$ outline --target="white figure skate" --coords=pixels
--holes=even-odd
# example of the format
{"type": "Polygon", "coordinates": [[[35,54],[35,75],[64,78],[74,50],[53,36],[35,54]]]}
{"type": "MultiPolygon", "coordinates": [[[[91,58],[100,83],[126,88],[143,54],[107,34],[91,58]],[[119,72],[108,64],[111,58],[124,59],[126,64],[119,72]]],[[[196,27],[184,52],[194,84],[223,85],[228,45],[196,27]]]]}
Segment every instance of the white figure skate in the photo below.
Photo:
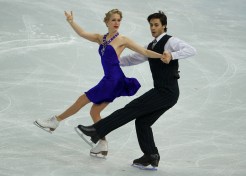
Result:
{"type": "Polygon", "coordinates": [[[39,119],[35,121],[34,122],[35,125],[40,128],[46,131],[47,132],[51,133],[59,126],[59,122],[57,121],[56,116],[54,116],[48,119],[43,120],[39,119]]]}
{"type": "Polygon", "coordinates": [[[99,140],[98,144],[93,148],[90,150],[90,155],[92,156],[101,157],[105,158],[107,156],[108,150],[108,142],[105,140],[99,140]]]}

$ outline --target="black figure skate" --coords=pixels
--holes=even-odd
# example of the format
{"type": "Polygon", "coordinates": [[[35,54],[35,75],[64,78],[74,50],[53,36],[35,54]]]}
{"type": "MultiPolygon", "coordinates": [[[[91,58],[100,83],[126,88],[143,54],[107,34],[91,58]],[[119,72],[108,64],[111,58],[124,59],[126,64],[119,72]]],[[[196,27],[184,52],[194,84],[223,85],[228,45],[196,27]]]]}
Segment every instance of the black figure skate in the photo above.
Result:
{"type": "Polygon", "coordinates": [[[134,160],[132,166],[136,167],[143,170],[152,170],[156,171],[159,163],[160,158],[159,154],[153,154],[149,155],[145,154],[143,156],[139,158],[134,160]],[[151,167],[148,167],[149,166],[151,167]]]}

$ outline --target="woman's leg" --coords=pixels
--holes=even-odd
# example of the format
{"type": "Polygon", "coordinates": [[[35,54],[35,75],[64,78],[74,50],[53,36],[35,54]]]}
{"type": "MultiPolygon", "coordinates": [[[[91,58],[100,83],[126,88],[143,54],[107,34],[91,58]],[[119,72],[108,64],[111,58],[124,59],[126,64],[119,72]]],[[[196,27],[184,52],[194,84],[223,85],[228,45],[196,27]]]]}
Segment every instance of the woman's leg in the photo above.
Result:
{"type": "Polygon", "coordinates": [[[105,103],[97,104],[93,104],[90,111],[90,114],[92,118],[94,123],[95,123],[101,119],[101,118],[100,114],[103,109],[110,103],[107,102],[103,102],[105,103]]]}
{"type": "Polygon", "coordinates": [[[60,121],[61,121],[76,113],[77,112],[83,107],[87,104],[91,102],[90,101],[84,93],[83,95],[78,98],[76,102],[60,115],[58,116],[54,116],[50,118],[46,119],[39,119],[35,121],[34,122],[35,125],[41,128],[46,131],[51,133],[53,131],[59,126],[60,121]]]}
{"type": "MultiPolygon", "coordinates": [[[[94,155],[100,154],[104,156],[106,156],[108,152],[108,142],[107,142],[105,137],[104,137],[102,138],[101,139],[96,146],[90,150],[91,155],[92,154],[96,154],[94,155]]],[[[101,119],[100,112],[101,114],[101,111],[110,103],[108,103],[104,102],[106,103],[102,103],[98,105],[97,104],[93,104],[93,105],[91,109],[90,114],[94,122],[95,123],[101,119]]]]}
{"type": "MultiPolygon", "coordinates": [[[[95,123],[101,119],[101,115],[100,114],[103,109],[110,103],[107,102],[103,102],[105,103],[97,104],[93,104],[90,111],[90,114],[92,118],[94,123],[95,123]]],[[[101,139],[105,140],[106,138],[104,137],[101,139]]]]}
{"type": "Polygon", "coordinates": [[[75,114],[76,113],[83,107],[87,104],[91,102],[90,101],[85,94],[84,94],[80,96],[75,103],[71,106],[65,111],[61,114],[57,116],[56,117],[58,121],[61,121],[75,114]]]}

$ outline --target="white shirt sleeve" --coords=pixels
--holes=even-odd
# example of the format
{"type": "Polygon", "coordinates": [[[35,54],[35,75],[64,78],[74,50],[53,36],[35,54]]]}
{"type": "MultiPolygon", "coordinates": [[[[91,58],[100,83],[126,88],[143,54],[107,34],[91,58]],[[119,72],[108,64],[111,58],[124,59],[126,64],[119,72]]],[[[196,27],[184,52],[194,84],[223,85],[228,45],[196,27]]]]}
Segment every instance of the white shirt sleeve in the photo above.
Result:
{"type": "MultiPolygon", "coordinates": [[[[141,54],[135,52],[135,53],[120,57],[119,62],[120,60],[120,66],[127,66],[136,65],[142,63],[149,60],[148,59],[146,56],[145,56],[141,54]]],[[[147,46],[144,47],[147,48],[147,46]]]]}
{"type": "Polygon", "coordinates": [[[171,53],[172,57],[173,60],[178,59],[182,59],[190,57],[195,55],[196,53],[196,49],[187,43],[183,41],[178,38],[174,37],[171,37],[167,42],[164,48],[165,51],[169,51],[171,53]]]}

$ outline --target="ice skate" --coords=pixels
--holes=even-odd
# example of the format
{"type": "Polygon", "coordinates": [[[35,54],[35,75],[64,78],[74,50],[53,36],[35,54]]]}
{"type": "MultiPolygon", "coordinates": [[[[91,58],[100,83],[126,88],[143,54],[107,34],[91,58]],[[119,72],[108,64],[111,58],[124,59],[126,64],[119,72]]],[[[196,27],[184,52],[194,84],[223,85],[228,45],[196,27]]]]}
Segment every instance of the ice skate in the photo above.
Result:
{"type": "Polygon", "coordinates": [[[91,140],[95,145],[100,139],[100,138],[97,134],[96,129],[92,126],[88,126],[78,125],[76,129],[79,130],[76,132],[79,132],[81,134],[85,134],[87,136],[91,137],[90,141],[91,140]]]}
{"type": "Polygon", "coordinates": [[[39,119],[35,121],[34,122],[35,125],[40,128],[46,131],[47,132],[51,133],[59,126],[59,122],[57,121],[56,116],[54,116],[48,119],[43,120],[39,119]]]}
{"type": "Polygon", "coordinates": [[[138,159],[135,159],[133,162],[132,166],[135,167],[136,167],[143,170],[153,170],[153,171],[157,170],[157,169],[159,162],[160,158],[159,154],[155,154],[149,155],[144,154],[143,156],[138,159]]]}
{"type": "Polygon", "coordinates": [[[94,147],[92,142],[88,141],[84,136],[80,129],[77,127],[74,128],[76,132],[88,145],[92,148],[94,147]]]}
{"type": "Polygon", "coordinates": [[[90,150],[90,155],[93,156],[99,157],[101,158],[105,158],[107,156],[108,150],[108,142],[105,140],[99,140],[98,144],[93,148],[90,150]]]}

